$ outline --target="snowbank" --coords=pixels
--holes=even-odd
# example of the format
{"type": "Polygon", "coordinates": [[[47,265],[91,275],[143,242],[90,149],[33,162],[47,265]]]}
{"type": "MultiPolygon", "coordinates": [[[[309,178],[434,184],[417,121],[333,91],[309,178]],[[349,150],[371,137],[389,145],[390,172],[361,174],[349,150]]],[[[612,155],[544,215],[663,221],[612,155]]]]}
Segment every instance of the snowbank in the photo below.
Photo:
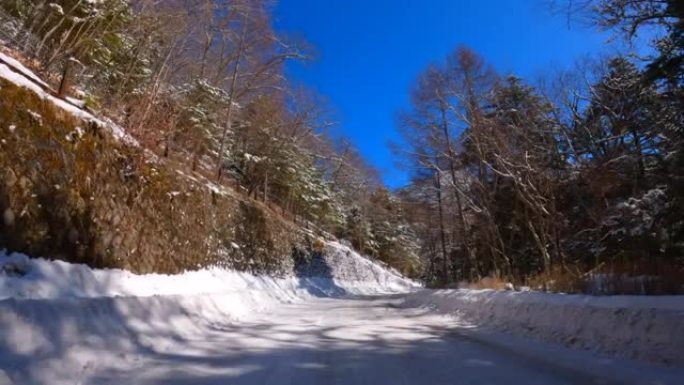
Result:
{"type": "Polygon", "coordinates": [[[390,267],[369,259],[359,254],[351,248],[338,242],[328,242],[324,254],[325,264],[329,267],[331,276],[336,280],[341,282],[350,289],[357,288],[370,285],[369,290],[373,287],[380,288],[385,291],[402,292],[420,287],[420,285],[401,276],[399,272],[390,267]]]}
{"type": "MultiPolygon", "coordinates": [[[[75,298],[32,300],[7,299],[0,302],[0,384],[64,384],[103,383],[103,380],[86,380],[89,371],[102,368],[105,372],[112,367],[121,366],[143,370],[136,362],[144,355],[159,356],[176,354],[180,342],[201,338],[207,341],[207,346],[212,346],[214,333],[238,320],[250,320],[249,316],[257,311],[265,311],[284,293],[250,290],[233,293],[175,296],[75,298]]],[[[107,383],[119,383],[114,375],[106,374],[107,383]]],[[[214,348],[231,350],[233,346],[217,346],[214,348]]]]}
{"type": "Polygon", "coordinates": [[[127,296],[184,295],[266,292],[271,293],[277,300],[303,298],[311,295],[320,296],[332,296],[344,294],[375,294],[404,292],[416,287],[415,283],[403,278],[396,272],[386,269],[338,243],[329,243],[325,259],[330,261],[329,275],[317,275],[279,278],[260,276],[219,268],[211,268],[174,275],[153,274],[137,275],[124,270],[110,269],[92,269],[85,265],[29,257],[16,253],[9,255],[0,251],[0,299],[12,298],[23,299],[44,299],[127,296]]]}
{"type": "Polygon", "coordinates": [[[591,350],[612,355],[679,366],[684,366],[684,296],[661,296],[657,297],[635,296],[609,296],[601,297],[581,295],[569,295],[533,292],[520,292],[460,289],[456,290],[425,290],[408,295],[404,303],[406,307],[427,307],[443,313],[453,314],[476,325],[533,337],[548,341],[591,350]]]}
{"type": "Polygon", "coordinates": [[[101,351],[118,351],[122,356],[113,361],[124,362],[147,351],[166,352],[169,342],[195,338],[237,320],[249,321],[254,314],[268,312],[285,303],[293,303],[316,297],[405,292],[417,286],[392,271],[387,270],[339,244],[328,244],[328,252],[336,265],[329,270],[333,276],[294,276],[283,278],[259,276],[222,269],[207,269],[175,275],[137,275],[121,270],[96,270],[84,265],[30,258],[24,255],[0,253],[0,384],[10,383],[2,369],[15,366],[21,363],[31,366],[30,379],[14,378],[15,383],[55,383],[55,376],[66,380],[62,383],[72,383],[77,376],[73,366],[65,367],[62,362],[82,362],[83,372],[93,366],[93,357],[99,357],[101,351]],[[364,267],[370,271],[359,276],[364,267]]]}

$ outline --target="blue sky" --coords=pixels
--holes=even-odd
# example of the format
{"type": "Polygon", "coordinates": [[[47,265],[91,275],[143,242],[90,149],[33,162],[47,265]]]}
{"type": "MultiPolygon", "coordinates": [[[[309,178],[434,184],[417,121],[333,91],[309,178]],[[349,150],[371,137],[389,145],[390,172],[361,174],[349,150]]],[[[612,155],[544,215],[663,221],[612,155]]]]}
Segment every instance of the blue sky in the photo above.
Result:
{"type": "Polygon", "coordinates": [[[289,64],[288,73],[293,81],[307,85],[326,97],[335,112],[334,117],[339,124],[338,130],[355,143],[365,158],[382,173],[385,183],[391,187],[398,187],[408,182],[409,172],[399,167],[387,143],[400,140],[394,120],[398,111],[408,106],[409,91],[418,74],[431,62],[440,61],[459,45],[466,45],[480,54],[502,74],[514,73],[532,81],[546,71],[568,67],[578,59],[589,54],[614,50],[605,44],[610,36],[577,22],[569,23],[565,15],[555,15],[549,11],[546,0],[279,0],[275,10],[275,28],[290,35],[303,37],[316,48],[314,61],[289,64]]]}

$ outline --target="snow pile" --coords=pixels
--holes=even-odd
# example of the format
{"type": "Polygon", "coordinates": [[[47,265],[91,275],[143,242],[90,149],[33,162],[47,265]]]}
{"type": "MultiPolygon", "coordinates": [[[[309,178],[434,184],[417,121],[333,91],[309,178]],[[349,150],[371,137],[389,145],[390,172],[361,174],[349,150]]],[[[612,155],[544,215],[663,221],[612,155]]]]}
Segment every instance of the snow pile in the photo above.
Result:
{"type": "Polygon", "coordinates": [[[73,383],[78,374],[73,367],[82,367],[84,372],[95,366],[108,363],[94,363],[92,358],[100,356],[102,351],[121,351],[115,362],[131,365],[128,356],[135,360],[143,352],[163,354],[171,349],[169,341],[184,341],[212,331],[220,332],[222,327],[238,320],[249,321],[255,314],[272,312],[282,304],[299,302],[316,297],[403,292],[413,288],[415,284],[337,244],[329,244],[328,248],[337,264],[333,271],[344,272],[344,277],[296,276],[281,278],[254,275],[222,269],[207,269],[170,276],[158,274],[136,275],[126,271],[111,269],[104,270],[92,269],[84,265],[30,258],[24,255],[0,253],[0,365],[0,383],[73,383]],[[2,368],[15,367],[18,362],[31,366],[29,378],[20,378],[21,372],[14,373],[10,381],[2,368]],[[351,272],[360,270],[365,265],[372,273],[354,276],[351,272]],[[76,366],[64,367],[65,361],[76,362],[76,366]],[[344,265],[355,266],[348,269],[344,265]]]}
{"type": "Polygon", "coordinates": [[[110,269],[101,270],[92,269],[85,265],[31,258],[19,253],[8,254],[0,252],[0,299],[10,298],[27,299],[46,299],[92,297],[175,295],[187,295],[264,292],[269,293],[278,301],[314,296],[332,296],[346,294],[375,294],[404,292],[416,287],[415,283],[401,277],[398,273],[385,269],[344,246],[330,242],[326,252],[334,263],[328,276],[306,276],[279,278],[260,276],[219,268],[211,268],[174,275],[153,274],[137,275],[124,270],[110,269]]]}
{"type": "Polygon", "coordinates": [[[360,290],[367,293],[375,290],[381,288],[386,291],[395,292],[403,292],[420,287],[418,284],[402,277],[400,273],[390,267],[364,257],[351,248],[338,242],[329,242],[323,257],[325,265],[329,268],[331,276],[336,280],[344,283],[355,290],[360,290]]]}
{"type": "Polygon", "coordinates": [[[292,279],[280,279],[254,276],[249,274],[216,268],[200,270],[177,275],[152,274],[138,275],[122,270],[114,269],[96,270],[84,265],[30,258],[22,254],[15,253],[10,255],[0,253],[0,298],[35,299],[87,298],[104,297],[133,297],[214,294],[231,292],[272,291],[274,295],[286,293],[296,297],[299,283],[292,279]]]}
{"type": "Polygon", "coordinates": [[[403,305],[409,307],[427,307],[443,313],[452,314],[479,326],[491,327],[503,331],[530,336],[544,340],[613,355],[680,366],[684,366],[684,296],[609,296],[601,297],[582,295],[569,295],[534,292],[521,292],[459,289],[455,290],[426,290],[409,294],[403,305]]]}
{"type": "Polygon", "coordinates": [[[59,384],[104,383],[103,379],[85,380],[92,370],[102,370],[107,383],[120,383],[115,375],[107,374],[107,370],[120,366],[133,370],[144,370],[137,364],[141,356],[171,357],[179,353],[193,355],[193,351],[178,351],[181,342],[203,339],[208,347],[230,351],[234,346],[215,346],[214,336],[237,320],[247,320],[258,311],[266,310],[278,292],[249,291],[218,294],[175,296],[74,298],[43,300],[19,300],[11,299],[0,301],[0,384],[59,384]]]}

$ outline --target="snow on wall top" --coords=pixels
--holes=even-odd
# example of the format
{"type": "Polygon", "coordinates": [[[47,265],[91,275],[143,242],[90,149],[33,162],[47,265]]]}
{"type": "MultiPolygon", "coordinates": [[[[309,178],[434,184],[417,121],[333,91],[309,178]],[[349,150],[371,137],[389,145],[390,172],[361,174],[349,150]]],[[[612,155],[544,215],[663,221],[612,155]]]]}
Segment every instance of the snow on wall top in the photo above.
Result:
{"type": "Polygon", "coordinates": [[[0,52],[0,61],[5,63],[9,66],[14,70],[19,72],[19,73],[33,82],[36,83],[42,87],[48,89],[51,87],[30,70],[21,63],[15,59],[7,55],[0,52]]]}
{"type": "Polygon", "coordinates": [[[63,110],[84,121],[93,123],[108,130],[114,137],[124,142],[132,145],[139,146],[139,142],[126,133],[124,129],[109,120],[105,121],[97,118],[91,114],[66,101],[56,97],[45,91],[45,88],[50,88],[37,75],[22,65],[17,61],[7,56],[0,53],[0,77],[16,85],[27,89],[33,92],[41,98],[48,101],[56,107],[63,110]]]}

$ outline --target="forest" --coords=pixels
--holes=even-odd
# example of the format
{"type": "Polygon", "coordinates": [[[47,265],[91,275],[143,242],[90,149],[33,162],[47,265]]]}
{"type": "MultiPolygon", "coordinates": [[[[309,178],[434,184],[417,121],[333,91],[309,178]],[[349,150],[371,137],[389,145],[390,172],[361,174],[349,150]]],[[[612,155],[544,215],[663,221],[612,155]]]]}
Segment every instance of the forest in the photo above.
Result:
{"type": "MultiPolygon", "coordinates": [[[[323,96],[288,80],[285,69],[287,62],[310,60],[311,46],[274,30],[271,1],[263,0],[5,0],[0,6],[0,37],[5,52],[21,58],[32,69],[46,77],[61,97],[79,98],[86,110],[111,118],[146,149],[180,171],[198,174],[260,203],[284,219],[315,232],[349,241],[356,249],[434,287],[491,281],[555,291],[665,294],[681,292],[684,275],[684,4],[675,0],[595,0],[578,3],[576,12],[588,15],[594,24],[629,42],[646,29],[658,31],[648,58],[621,56],[595,59],[578,64],[576,70],[550,75],[539,85],[511,74],[498,74],[477,51],[458,46],[451,55],[426,68],[410,91],[411,107],[398,112],[397,125],[407,144],[395,150],[412,172],[410,184],[391,191],[351,142],[333,133],[332,120],[323,96]]],[[[144,152],[131,162],[145,163],[144,152]]]]}
{"type": "Polygon", "coordinates": [[[536,86],[512,74],[497,74],[484,58],[466,47],[459,47],[444,60],[425,69],[411,93],[412,107],[400,114],[400,128],[411,148],[404,152],[415,170],[412,183],[398,192],[416,233],[422,241],[421,255],[427,259],[426,278],[437,285],[490,277],[553,290],[633,293],[646,292],[669,293],[681,291],[684,238],[683,164],[684,92],[684,4],[677,1],[637,1],[607,0],[577,4],[576,12],[588,13],[593,22],[629,41],[649,27],[661,33],[651,42],[654,53],[642,61],[626,56],[598,58],[579,63],[575,70],[549,75],[543,83],[536,86]]]}
{"type": "MultiPolygon", "coordinates": [[[[330,117],[323,97],[301,86],[289,83],[283,67],[289,61],[310,59],[308,43],[279,35],[273,28],[271,2],[250,0],[91,1],[77,0],[41,1],[9,0],[0,5],[0,36],[7,54],[21,58],[33,70],[49,79],[55,93],[84,105],[84,109],[109,118],[126,130],[145,150],[126,157],[125,166],[133,170],[145,169],[151,153],[184,175],[193,174],[235,190],[252,201],[260,201],[272,213],[323,236],[344,238],[368,255],[388,263],[410,276],[419,277],[421,269],[416,238],[401,211],[399,199],[383,186],[379,175],[360,155],[350,141],[332,135],[330,117]]],[[[151,189],[141,172],[131,171],[140,189],[151,189]]],[[[119,164],[98,165],[98,171],[116,176],[119,164]]],[[[182,236],[209,237],[200,226],[182,236]]],[[[183,211],[192,218],[200,209],[187,204],[183,211]]],[[[49,227],[71,227],[71,217],[49,227]]],[[[85,256],[77,260],[92,264],[98,258],[85,256]]],[[[75,195],[94,196],[98,193],[78,191],[75,195]]],[[[45,176],[37,176],[36,184],[45,183],[45,176]]],[[[79,219],[75,227],[90,227],[79,219]]],[[[145,209],[160,199],[153,196],[145,209]]],[[[212,218],[233,213],[210,213],[212,218]]],[[[255,244],[253,233],[246,242],[255,244]]],[[[203,265],[206,258],[199,258],[196,264],[203,265]]],[[[185,231],[170,228],[171,234],[185,231]]],[[[115,262],[98,265],[119,266],[115,262]]],[[[28,249],[36,254],[44,250],[28,249]]],[[[16,235],[24,240],[28,235],[16,235]]]]}

